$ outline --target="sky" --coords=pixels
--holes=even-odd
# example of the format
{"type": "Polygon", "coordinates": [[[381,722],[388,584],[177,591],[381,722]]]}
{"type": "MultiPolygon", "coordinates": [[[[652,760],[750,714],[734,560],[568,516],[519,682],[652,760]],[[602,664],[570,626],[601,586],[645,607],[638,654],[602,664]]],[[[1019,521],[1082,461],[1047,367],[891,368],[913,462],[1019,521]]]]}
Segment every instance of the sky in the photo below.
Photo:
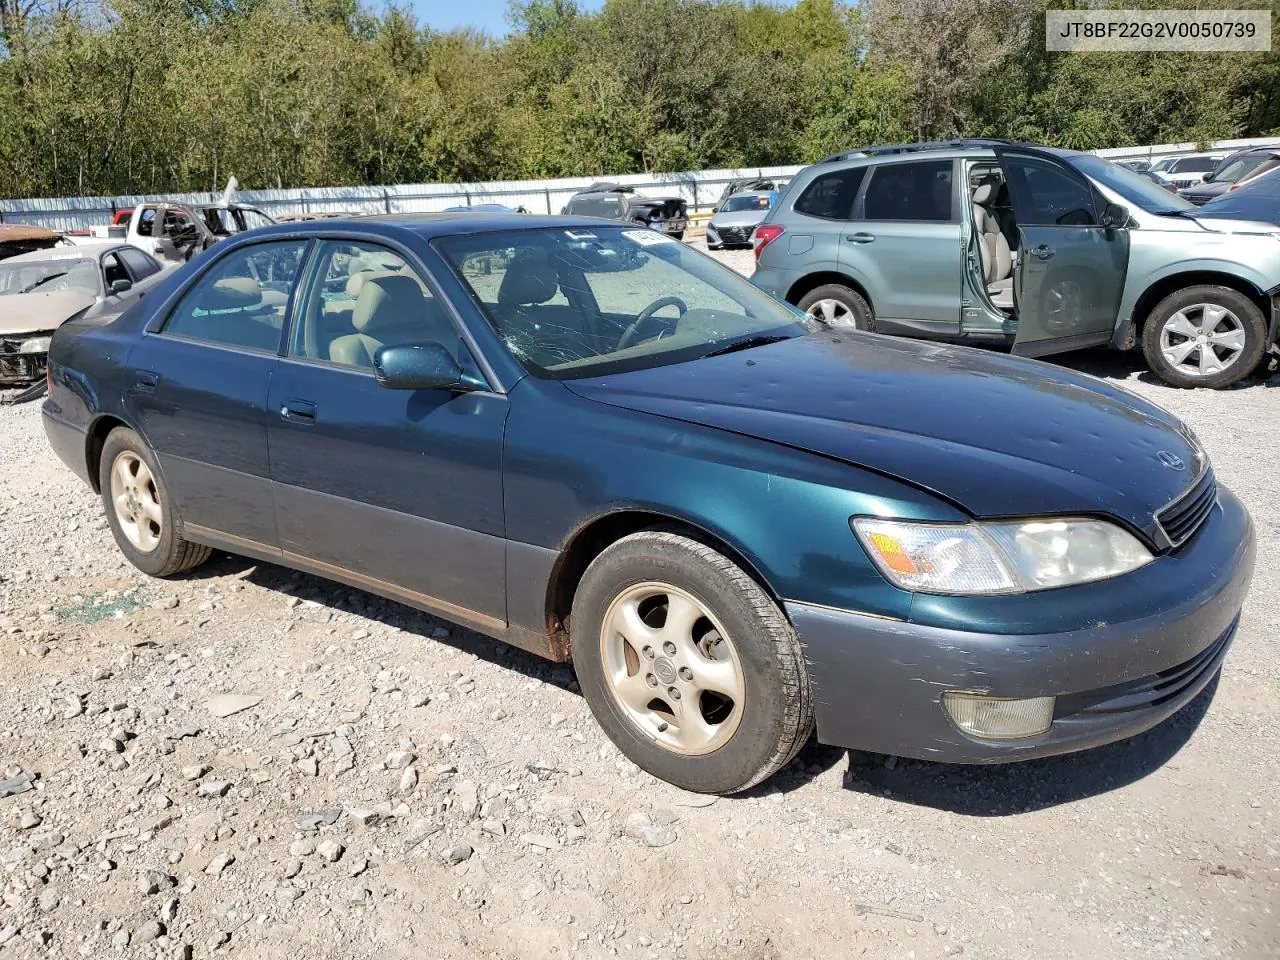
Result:
{"type": "MultiPolygon", "coordinates": [[[[477,28],[497,37],[504,36],[510,28],[506,18],[508,5],[507,0],[410,0],[420,22],[436,30],[446,30],[469,26],[477,28]]],[[[579,9],[593,11],[603,6],[603,0],[578,0],[579,9]]]]}

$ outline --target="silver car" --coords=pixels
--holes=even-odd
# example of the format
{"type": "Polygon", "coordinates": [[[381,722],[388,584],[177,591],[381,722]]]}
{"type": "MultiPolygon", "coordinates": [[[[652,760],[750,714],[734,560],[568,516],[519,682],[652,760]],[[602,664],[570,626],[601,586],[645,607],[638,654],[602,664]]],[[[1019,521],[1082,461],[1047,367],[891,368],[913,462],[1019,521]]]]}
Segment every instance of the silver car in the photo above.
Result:
{"type": "Polygon", "coordinates": [[[750,246],[752,232],[757,225],[764,220],[772,205],[774,193],[769,191],[743,191],[731,195],[716,210],[706,229],[706,241],[708,249],[722,249],[729,246],[750,246]]]}
{"type": "Polygon", "coordinates": [[[55,330],[72,317],[107,315],[123,312],[165,276],[165,267],[149,255],[130,245],[114,242],[60,246],[26,253],[0,261],[0,385],[28,384],[44,377],[49,342],[55,330]]]}
{"type": "Polygon", "coordinates": [[[993,140],[966,140],[863,149],[835,155],[798,173],[753,237],[757,266],[752,282],[828,324],[908,336],[1008,347],[1020,355],[1037,356],[1106,344],[1125,350],[1140,345],[1151,370],[1172,386],[1224,387],[1250,374],[1276,342],[1275,297],[1280,296],[1280,235],[1273,224],[1215,217],[1129,170],[1092,155],[993,140]]]}

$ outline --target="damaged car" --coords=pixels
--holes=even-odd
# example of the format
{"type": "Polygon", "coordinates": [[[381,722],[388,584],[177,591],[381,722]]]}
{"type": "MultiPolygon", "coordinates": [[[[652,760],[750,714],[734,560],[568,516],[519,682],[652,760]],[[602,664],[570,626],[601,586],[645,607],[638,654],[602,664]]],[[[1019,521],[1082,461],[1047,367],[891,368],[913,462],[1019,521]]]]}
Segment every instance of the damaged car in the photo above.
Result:
{"type": "Polygon", "coordinates": [[[236,203],[185,204],[186,203],[143,203],[134,208],[129,220],[126,238],[128,243],[159,259],[175,263],[185,262],[221,240],[256,227],[274,224],[276,220],[256,207],[236,203]]]}
{"type": "Polygon", "coordinates": [[[686,201],[678,197],[652,198],[637,194],[633,187],[601,182],[573,195],[563,211],[564,215],[595,217],[630,222],[658,231],[677,240],[682,240],[688,223],[686,201]]]}
{"type": "Polygon", "coordinates": [[[164,267],[152,257],[126,244],[108,243],[57,247],[27,252],[0,261],[0,386],[22,386],[43,380],[50,341],[54,332],[69,319],[85,316],[106,316],[126,310],[162,278],[164,267]]]}

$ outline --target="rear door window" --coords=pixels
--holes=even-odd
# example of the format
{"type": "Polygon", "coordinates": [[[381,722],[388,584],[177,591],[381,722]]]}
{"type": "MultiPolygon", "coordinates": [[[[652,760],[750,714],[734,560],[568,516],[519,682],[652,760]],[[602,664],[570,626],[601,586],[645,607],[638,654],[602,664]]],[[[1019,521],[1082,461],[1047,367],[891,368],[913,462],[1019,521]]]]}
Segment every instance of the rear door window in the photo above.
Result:
{"type": "Polygon", "coordinates": [[[307,240],[287,240],[244,247],[221,258],[185,293],[169,317],[163,329],[164,333],[257,351],[274,352],[279,348],[286,310],[296,284],[307,240]]]}
{"type": "Polygon", "coordinates": [[[901,163],[885,164],[875,167],[870,181],[865,190],[862,219],[884,221],[949,222],[954,218],[954,203],[953,160],[930,160],[901,163]]]}
{"type": "Polygon", "coordinates": [[[866,167],[856,167],[823,174],[814,179],[803,191],[794,204],[794,210],[798,213],[829,220],[848,220],[852,218],[854,204],[866,167]]]}
{"type": "Polygon", "coordinates": [[[161,268],[159,263],[141,251],[134,248],[122,248],[116,252],[121,257],[132,274],[135,280],[140,280],[159,272],[161,268]]]}

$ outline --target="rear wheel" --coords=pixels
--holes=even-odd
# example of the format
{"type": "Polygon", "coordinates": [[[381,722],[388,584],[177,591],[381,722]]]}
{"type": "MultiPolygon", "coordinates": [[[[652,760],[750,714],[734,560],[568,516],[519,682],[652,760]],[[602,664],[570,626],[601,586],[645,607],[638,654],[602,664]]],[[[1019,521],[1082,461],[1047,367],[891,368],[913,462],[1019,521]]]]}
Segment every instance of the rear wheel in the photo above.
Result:
{"type": "Polygon", "coordinates": [[[1263,314],[1249,298],[1232,288],[1213,285],[1201,285],[1179,290],[1162,300],[1147,318],[1143,332],[1143,352],[1149,366],[1163,381],[1173,386],[1221,388],[1234,383],[1253,372],[1266,349],[1267,324],[1263,314]]]}
{"type": "Polygon", "coordinates": [[[804,295],[796,305],[811,317],[834,329],[856,329],[866,331],[874,331],[874,317],[871,307],[863,296],[851,288],[841,284],[825,284],[815,288],[804,295]]]}
{"type": "Polygon", "coordinates": [[[571,624],[575,667],[587,702],[606,734],[632,761],[655,776],[691,791],[732,794],[761,782],[789,762],[808,737],[813,722],[808,674],[797,637],[783,614],[760,586],[720,552],[677,533],[646,531],[624,538],[604,551],[586,570],[574,599],[571,624]]]}
{"type": "Polygon", "coordinates": [[[190,569],[206,561],[212,552],[209,547],[184,540],[178,536],[176,518],[151,451],[135,431],[122,427],[111,431],[104,444],[99,465],[99,483],[109,525],[119,548],[134,565],[151,576],[165,577],[190,569]]]}

